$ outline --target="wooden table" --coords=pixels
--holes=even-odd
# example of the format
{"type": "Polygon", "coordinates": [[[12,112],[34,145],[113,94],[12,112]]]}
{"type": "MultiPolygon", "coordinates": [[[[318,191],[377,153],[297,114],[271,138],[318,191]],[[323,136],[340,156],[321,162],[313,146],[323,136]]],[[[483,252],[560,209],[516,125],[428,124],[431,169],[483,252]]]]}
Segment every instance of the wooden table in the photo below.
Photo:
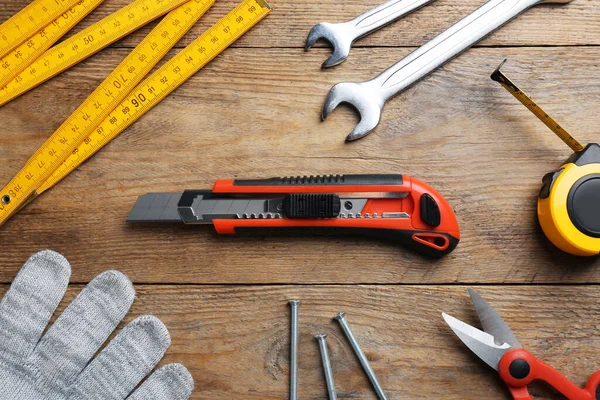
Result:
{"type": "MultiPolygon", "coordinates": [[[[128,320],[143,313],[154,313],[168,325],[174,341],[164,362],[182,361],[197,380],[193,399],[286,399],[288,390],[289,322],[288,298],[303,299],[300,314],[300,398],[327,398],[314,334],[328,332],[336,383],[340,399],[376,398],[332,315],[344,309],[390,399],[431,398],[457,399],[510,398],[496,373],[473,356],[453,335],[440,317],[442,309],[476,325],[476,317],[464,289],[474,286],[497,308],[527,348],[582,386],[600,364],[600,292],[600,260],[575,258],[561,253],[545,239],[536,221],[536,199],[543,174],[557,168],[570,154],[568,148],[488,76],[504,58],[510,59],[504,70],[584,143],[599,141],[600,66],[600,3],[595,0],[576,0],[566,6],[544,5],[534,8],[388,104],[379,128],[367,138],[348,145],[342,140],[358,120],[354,112],[343,107],[322,124],[319,113],[326,93],[335,82],[368,80],[482,4],[484,0],[441,0],[359,42],[345,64],[323,72],[319,66],[330,52],[324,45],[305,53],[302,48],[308,30],[318,21],[344,21],[368,9],[364,1],[271,0],[272,14],[176,92],[51,191],[40,197],[0,230],[0,294],[4,293],[25,259],[34,252],[47,247],[66,254],[74,269],[68,300],[99,272],[118,268],[134,281],[138,295],[128,320]],[[128,226],[124,221],[137,196],[146,192],[209,188],[216,179],[347,173],[404,173],[420,178],[443,193],[456,210],[463,234],[459,248],[440,261],[431,261],[392,244],[360,238],[219,237],[209,228],[177,226],[128,226]]],[[[7,182],[42,142],[62,123],[149,30],[149,26],[0,109],[0,181],[7,182]]],[[[180,45],[186,45],[235,5],[235,0],[219,0],[180,45]]],[[[129,2],[124,0],[107,0],[83,23],[87,26],[129,2]]],[[[27,4],[26,0],[12,0],[0,4],[0,22],[27,4]]],[[[541,384],[532,389],[535,398],[557,398],[541,384]]]]}

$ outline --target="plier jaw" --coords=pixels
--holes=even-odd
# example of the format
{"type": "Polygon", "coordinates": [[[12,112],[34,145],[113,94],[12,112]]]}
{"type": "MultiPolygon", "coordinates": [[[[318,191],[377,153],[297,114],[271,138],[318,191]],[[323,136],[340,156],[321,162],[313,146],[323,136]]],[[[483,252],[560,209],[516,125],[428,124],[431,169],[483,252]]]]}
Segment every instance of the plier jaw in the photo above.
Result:
{"type": "Polygon", "coordinates": [[[527,389],[528,385],[535,380],[541,380],[546,382],[570,400],[600,400],[600,371],[596,372],[589,380],[584,390],[580,388],[552,367],[538,359],[522,347],[508,326],[496,311],[480,296],[473,289],[468,290],[484,330],[477,329],[455,318],[443,313],[443,318],[458,337],[468,348],[487,364],[496,370],[508,386],[513,398],[517,400],[533,400],[527,389]]]}

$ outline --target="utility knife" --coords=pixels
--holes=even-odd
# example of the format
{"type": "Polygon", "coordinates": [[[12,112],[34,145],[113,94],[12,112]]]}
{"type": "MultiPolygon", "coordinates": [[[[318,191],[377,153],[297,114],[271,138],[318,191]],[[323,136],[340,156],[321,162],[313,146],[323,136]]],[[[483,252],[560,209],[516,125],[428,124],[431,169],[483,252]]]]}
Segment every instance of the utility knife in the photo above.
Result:
{"type": "Polygon", "coordinates": [[[149,193],[139,197],[127,219],[128,223],[163,223],[212,224],[219,234],[283,235],[329,234],[369,236],[397,242],[426,255],[439,257],[449,253],[456,247],[460,239],[458,222],[450,205],[435,189],[420,181],[405,175],[340,175],[273,178],[261,180],[218,180],[212,190],[188,190],[176,193],[149,193]]]}

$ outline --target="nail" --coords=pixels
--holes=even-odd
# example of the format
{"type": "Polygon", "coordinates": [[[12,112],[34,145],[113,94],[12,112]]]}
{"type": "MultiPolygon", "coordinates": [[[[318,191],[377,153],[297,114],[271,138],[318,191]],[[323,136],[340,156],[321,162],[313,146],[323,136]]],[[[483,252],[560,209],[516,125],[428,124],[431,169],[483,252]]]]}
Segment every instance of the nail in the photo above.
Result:
{"type": "Polygon", "coordinates": [[[320,350],[324,373],[327,386],[328,395],[330,400],[337,400],[337,397],[335,387],[330,359],[326,341],[328,334],[319,334],[315,336],[319,343],[320,350]]]}
{"type": "Polygon", "coordinates": [[[298,308],[300,304],[300,300],[288,300],[291,308],[291,340],[290,363],[290,400],[297,400],[298,396],[298,308]]]}
{"type": "Polygon", "coordinates": [[[382,388],[369,362],[349,327],[345,318],[346,312],[340,312],[333,318],[338,321],[354,352],[359,360],[375,391],[379,400],[387,400],[387,397],[382,388]]]}

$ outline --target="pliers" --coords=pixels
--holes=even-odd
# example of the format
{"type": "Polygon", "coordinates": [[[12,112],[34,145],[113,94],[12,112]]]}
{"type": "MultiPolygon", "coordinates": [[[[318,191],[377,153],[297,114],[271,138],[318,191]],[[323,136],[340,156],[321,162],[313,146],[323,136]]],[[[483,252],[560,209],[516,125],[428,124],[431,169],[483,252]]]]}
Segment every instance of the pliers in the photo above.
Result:
{"type": "Polygon", "coordinates": [[[596,372],[589,380],[584,390],[580,388],[552,367],[538,359],[522,347],[517,339],[500,315],[474,290],[468,289],[470,296],[484,330],[477,329],[443,312],[442,317],[462,342],[483,361],[496,370],[507,385],[514,400],[533,400],[526,387],[534,380],[541,380],[546,382],[570,400],[600,400],[600,371],[596,372]]]}

